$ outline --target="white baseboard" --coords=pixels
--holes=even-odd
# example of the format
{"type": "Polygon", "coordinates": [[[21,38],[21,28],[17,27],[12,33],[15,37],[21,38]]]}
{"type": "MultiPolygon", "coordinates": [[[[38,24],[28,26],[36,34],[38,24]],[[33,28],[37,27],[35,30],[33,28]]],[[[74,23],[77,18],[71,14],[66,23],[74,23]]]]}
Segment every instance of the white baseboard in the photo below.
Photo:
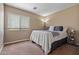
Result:
{"type": "Polygon", "coordinates": [[[9,44],[16,43],[24,41],[28,41],[30,39],[21,39],[23,40],[18,40],[10,42],[3,43],[5,44],[3,45],[9,44]]]}

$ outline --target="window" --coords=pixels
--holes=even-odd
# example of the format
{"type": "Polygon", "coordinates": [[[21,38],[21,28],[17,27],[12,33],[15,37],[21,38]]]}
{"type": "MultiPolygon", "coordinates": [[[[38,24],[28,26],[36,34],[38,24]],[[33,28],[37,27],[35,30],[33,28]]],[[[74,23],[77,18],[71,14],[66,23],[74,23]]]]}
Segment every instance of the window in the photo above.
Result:
{"type": "Polygon", "coordinates": [[[9,13],[8,16],[8,29],[12,29],[10,30],[17,29],[25,29],[30,27],[30,20],[29,16],[25,16],[12,13],[9,13]]]}
{"type": "Polygon", "coordinates": [[[20,18],[20,28],[29,28],[29,24],[30,26],[29,22],[30,24],[29,17],[23,16],[22,16],[20,18]]]}

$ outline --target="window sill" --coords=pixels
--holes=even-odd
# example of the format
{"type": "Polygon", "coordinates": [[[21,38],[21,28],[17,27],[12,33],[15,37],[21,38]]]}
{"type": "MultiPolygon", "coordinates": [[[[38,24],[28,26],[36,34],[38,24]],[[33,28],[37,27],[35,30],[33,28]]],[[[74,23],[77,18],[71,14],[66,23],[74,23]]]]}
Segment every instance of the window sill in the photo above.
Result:
{"type": "Polygon", "coordinates": [[[19,31],[24,30],[28,30],[30,28],[24,28],[20,29],[9,29],[7,30],[14,31],[19,31]]]}

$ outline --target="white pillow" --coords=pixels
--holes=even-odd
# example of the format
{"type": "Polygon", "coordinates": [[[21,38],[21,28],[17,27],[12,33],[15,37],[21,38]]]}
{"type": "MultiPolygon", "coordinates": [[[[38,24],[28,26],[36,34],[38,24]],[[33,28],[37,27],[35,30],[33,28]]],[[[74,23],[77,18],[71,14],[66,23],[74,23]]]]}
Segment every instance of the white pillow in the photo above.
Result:
{"type": "Polygon", "coordinates": [[[49,29],[49,31],[54,31],[54,26],[50,26],[49,29]]]}

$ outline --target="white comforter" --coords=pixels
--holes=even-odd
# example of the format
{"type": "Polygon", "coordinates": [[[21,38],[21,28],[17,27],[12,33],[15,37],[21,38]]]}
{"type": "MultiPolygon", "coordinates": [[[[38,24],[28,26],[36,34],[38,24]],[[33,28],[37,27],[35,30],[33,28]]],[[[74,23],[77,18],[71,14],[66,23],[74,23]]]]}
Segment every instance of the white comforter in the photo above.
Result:
{"type": "Polygon", "coordinates": [[[36,31],[32,31],[30,38],[31,40],[35,42],[35,43],[40,45],[44,51],[46,55],[47,54],[48,54],[51,49],[51,46],[53,37],[52,33],[47,31],[43,31],[35,30],[36,31]]]}

